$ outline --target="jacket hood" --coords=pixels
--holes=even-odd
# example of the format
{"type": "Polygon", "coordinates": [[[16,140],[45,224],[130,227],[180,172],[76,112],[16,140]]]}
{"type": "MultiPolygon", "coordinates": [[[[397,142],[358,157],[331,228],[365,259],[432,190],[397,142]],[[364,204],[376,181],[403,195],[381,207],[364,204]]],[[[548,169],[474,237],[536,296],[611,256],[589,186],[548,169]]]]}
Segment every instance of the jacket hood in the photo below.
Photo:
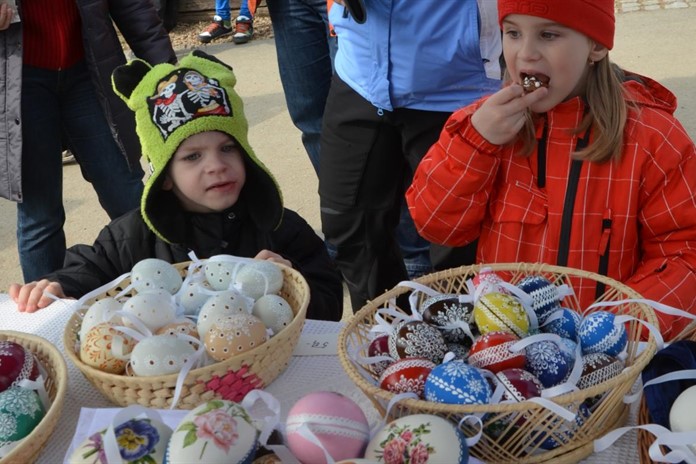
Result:
{"type": "Polygon", "coordinates": [[[625,78],[624,87],[627,92],[627,101],[634,104],[639,107],[649,107],[665,111],[673,115],[677,108],[677,98],[673,93],[661,84],[650,78],[638,74],[625,71],[625,78]]]}

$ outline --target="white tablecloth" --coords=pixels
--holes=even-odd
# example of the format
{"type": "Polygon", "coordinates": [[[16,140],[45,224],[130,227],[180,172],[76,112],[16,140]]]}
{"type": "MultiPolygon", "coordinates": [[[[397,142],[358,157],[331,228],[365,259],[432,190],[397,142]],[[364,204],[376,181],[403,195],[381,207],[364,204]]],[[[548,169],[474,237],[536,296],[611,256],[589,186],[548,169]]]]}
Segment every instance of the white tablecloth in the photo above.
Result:
{"type": "MultiPolygon", "coordinates": [[[[265,389],[281,401],[281,419],[284,420],[290,407],[303,396],[311,391],[328,390],[338,392],[349,397],[361,406],[371,424],[375,424],[381,419],[369,399],[355,386],[343,370],[337,356],[333,355],[307,356],[294,355],[287,369],[265,389]]],[[[69,385],[60,421],[39,459],[38,463],[54,464],[62,461],[72,440],[81,408],[101,408],[114,407],[91,385],[71,362],[66,360],[69,376],[69,385]]],[[[65,326],[76,306],[74,301],[64,300],[55,302],[48,308],[33,314],[19,313],[7,294],[0,294],[0,330],[11,330],[28,332],[44,337],[64,352],[62,340],[65,326]]],[[[589,464],[637,463],[636,432],[630,432],[606,450],[593,455],[582,463],[589,464]]],[[[303,339],[298,345],[329,334],[339,334],[342,323],[308,320],[304,326],[303,339]]],[[[629,421],[635,423],[635,406],[629,421]]]]}

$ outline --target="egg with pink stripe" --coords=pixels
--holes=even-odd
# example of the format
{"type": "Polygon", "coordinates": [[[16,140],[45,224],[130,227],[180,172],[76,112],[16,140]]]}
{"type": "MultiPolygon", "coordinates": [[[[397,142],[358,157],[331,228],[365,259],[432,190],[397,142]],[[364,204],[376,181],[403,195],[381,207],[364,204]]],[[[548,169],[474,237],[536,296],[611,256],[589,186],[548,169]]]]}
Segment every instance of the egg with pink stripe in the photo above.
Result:
{"type": "Polygon", "coordinates": [[[362,457],[369,439],[369,426],[366,416],[358,405],[351,399],[339,393],[327,391],[318,391],[307,394],[295,403],[288,413],[286,424],[287,444],[291,452],[304,464],[322,464],[326,463],[325,451],[336,461],[362,457]]]}

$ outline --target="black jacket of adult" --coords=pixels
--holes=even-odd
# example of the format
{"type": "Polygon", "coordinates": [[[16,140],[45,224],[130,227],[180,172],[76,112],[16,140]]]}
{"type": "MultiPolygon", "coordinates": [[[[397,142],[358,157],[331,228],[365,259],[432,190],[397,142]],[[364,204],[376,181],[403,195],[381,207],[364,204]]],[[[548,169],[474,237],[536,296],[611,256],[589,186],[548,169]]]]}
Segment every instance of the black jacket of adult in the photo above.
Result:
{"type": "MultiPolygon", "coordinates": [[[[133,114],[112,89],[111,74],[116,67],[127,62],[114,25],[118,28],[134,55],[152,64],[167,62],[176,63],[176,56],[167,33],[151,1],[147,0],[76,0],[81,19],[85,57],[98,97],[115,138],[131,165],[138,163],[141,155],[140,145],[136,134],[133,114]]],[[[0,197],[15,201],[21,201],[21,181],[22,123],[30,123],[21,120],[22,56],[22,23],[18,22],[0,33],[0,80],[3,84],[0,94],[0,103],[4,110],[4,116],[0,121],[0,139],[7,142],[0,145],[0,197]]],[[[17,0],[17,5],[21,17],[21,1],[17,0]]]]}

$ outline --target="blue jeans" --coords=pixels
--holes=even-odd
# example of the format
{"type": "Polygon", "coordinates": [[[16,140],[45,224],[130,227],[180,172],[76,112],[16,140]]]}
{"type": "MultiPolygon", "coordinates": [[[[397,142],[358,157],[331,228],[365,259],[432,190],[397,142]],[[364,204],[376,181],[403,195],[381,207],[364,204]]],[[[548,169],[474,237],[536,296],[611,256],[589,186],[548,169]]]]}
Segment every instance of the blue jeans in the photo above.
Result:
{"type": "Polygon", "coordinates": [[[303,144],[315,170],[318,174],[320,155],[320,141],[323,113],[333,74],[333,59],[335,55],[337,43],[335,37],[330,37],[328,30],[328,21],[326,0],[266,0],[273,27],[280,76],[290,117],[296,127],[301,131],[303,144]]]}
{"type": "MultiPolygon", "coordinates": [[[[221,17],[225,21],[231,20],[231,13],[229,0],[216,0],[215,5],[216,15],[221,17]]],[[[240,6],[239,16],[245,16],[251,19],[252,15],[249,9],[248,4],[248,0],[242,0],[240,6]]]]}
{"type": "Polygon", "coordinates": [[[66,244],[64,231],[65,213],[62,200],[63,172],[61,153],[64,147],[71,150],[80,166],[83,177],[93,185],[101,205],[112,219],[138,207],[143,188],[143,172],[139,165],[131,169],[124,155],[115,141],[96,94],[85,63],[81,63],[65,70],[55,71],[23,66],[22,98],[23,143],[22,158],[22,202],[17,205],[17,235],[19,256],[25,282],[31,282],[63,266],[66,244]]]}

